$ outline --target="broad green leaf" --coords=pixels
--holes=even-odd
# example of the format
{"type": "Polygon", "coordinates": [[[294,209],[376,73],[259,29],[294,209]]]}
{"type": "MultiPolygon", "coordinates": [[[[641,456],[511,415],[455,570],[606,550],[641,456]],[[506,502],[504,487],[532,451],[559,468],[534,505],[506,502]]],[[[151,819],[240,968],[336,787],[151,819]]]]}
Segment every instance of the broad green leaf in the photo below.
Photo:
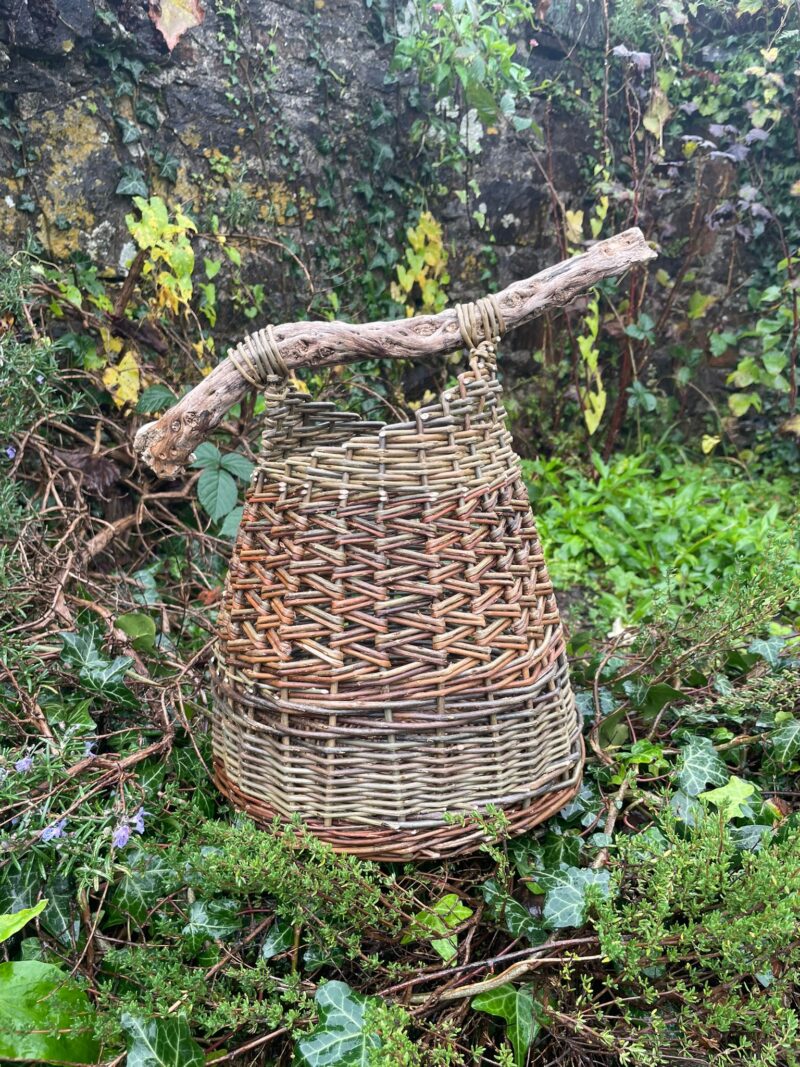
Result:
{"type": "Polygon", "coordinates": [[[223,518],[236,506],[238,495],[236,484],[231,475],[222,469],[208,467],[202,471],[197,485],[198,497],[200,503],[211,519],[217,521],[223,518]]]}
{"type": "Polygon", "coordinates": [[[187,1021],[183,1016],[166,1018],[141,1017],[126,1013],[120,1018],[121,1025],[127,1036],[127,1055],[126,1067],[203,1067],[205,1060],[203,1050],[192,1038],[187,1021]]]}
{"type": "Polygon", "coordinates": [[[74,887],[70,880],[60,874],[48,878],[44,888],[50,902],[41,917],[41,923],[45,930],[58,940],[63,945],[71,946],[76,943],[80,930],[80,920],[76,903],[74,887]]]}
{"type": "Polygon", "coordinates": [[[568,867],[554,872],[543,872],[537,876],[537,880],[545,890],[546,894],[543,915],[546,925],[551,929],[561,929],[567,927],[580,927],[585,923],[588,904],[586,893],[588,886],[597,886],[604,895],[609,891],[609,872],[605,870],[596,870],[589,868],[568,867]]]}
{"type": "Polygon", "coordinates": [[[370,998],[355,993],[342,981],[330,981],[317,991],[315,998],[318,1009],[318,1021],[313,1030],[298,1040],[296,1047],[296,1062],[299,1067],[366,1067],[375,1062],[374,1052],[381,1048],[380,1037],[366,1028],[364,1014],[370,998]]]}
{"type": "Polygon", "coordinates": [[[641,711],[651,714],[655,714],[662,710],[668,702],[685,697],[682,691],[666,683],[658,683],[648,687],[640,707],[641,711]]]}
{"type": "Polygon", "coordinates": [[[4,941],[24,927],[27,923],[40,914],[47,906],[48,900],[42,900],[33,907],[24,909],[13,913],[0,915],[0,942],[4,941]]]}
{"type": "Polygon", "coordinates": [[[282,919],[277,919],[270,928],[262,944],[260,955],[265,959],[270,959],[292,948],[294,943],[295,929],[292,923],[282,919]]]}
{"type": "Polygon", "coordinates": [[[191,466],[195,468],[218,467],[221,465],[222,455],[218,448],[211,442],[201,442],[194,450],[194,457],[192,461],[191,466]]]}
{"type": "Polygon", "coordinates": [[[718,808],[723,818],[726,822],[743,815],[742,804],[755,793],[755,786],[751,783],[745,781],[733,774],[727,783],[721,787],[700,793],[697,798],[707,801],[718,808]]]}
{"type": "Polygon", "coordinates": [[[222,457],[221,464],[223,468],[243,482],[248,483],[254,469],[254,465],[252,461],[238,453],[232,452],[226,454],[222,457]]]}
{"type": "Polygon", "coordinates": [[[548,934],[540,919],[530,913],[522,904],[500,889],[494,879],[489,879],[480,888],[487,905],[487,914],[493,920],[502,924],[513,937],[524,937],[533,945],[542,944],[546,939],[548,934]]]}
{"type": "Polygon", "coordinates": [[[780,661],[780,655],[786,644],[785,638],[776,635],[766,639],[754,639],[748,647],[747,651],[753,653],[761,658],[771,667],[777,667],[780,661]]]}
{"type": "Polygon", "coordinates": [[[515,1067],[525,1067],[527,1060],[527,1054],[532,1042],[538,1034],[540,1026],[534,1015],[534,1000],[528,987],[517,988],[509,982],[497,988],[478,995],[471,1002],[472,1007],[483,1012],[503,1018],[507,1024],[506,1031],[513,1050],[515,1067]]]}
{"type": "Polygon", "coordinates": [[[230,511],[223,521],[220,530],[220,536],[227,538],[235,538],[243,516],[244,508],[240,506],[230,511]]]}
{"type": "Polygon", "coordinates": [[[770,735],[768,743],[772,757],[778,763],[787,767],[800,752],[800,720],[791,717],[770,735]]]}
{"type": "MultiPolygon", "coordinates": [[[[402,939],[404,943],[434,934],[447,935],[449,930],[454,929],[473,914],[472,909],[462,903],[457,894],[447,894],[428,909],[413,916],[411,929],[402,939]]],[[[450,962],[457,955],[457,936],[430,937],[432,946],[445,962],[450,962]]]]}
{"type": "Polygon", "coordinates": [[[705,737],[693,736],[681,750],[676,777],[677,787],[690,797],[695,797],[704,790],[707,785],[722,786],[728,779],[729,773],[724,763],[714,749],[711,741],[705,737]]]}
{"type": "Polygon", "coordinates": [[[183,929],[183,933],[191,947],[197,950],[208,940],[223,940],[238,932],[241,928],[241,920],[238,913],[239,906],[235,901],[224,899],[208,901],[195,900],[189,907],[189,921],[183,929]]]}
{"type": "Polygon", "coordinates": [[[152,649],[155,644],[156,626],[154,620],[148,615],[136,612],[126,614],[118,617],[115,622],[116,626],[131,639],[132,646],[138,651],[152,649]]]}
{"type": "Polygon", "coordinates": [[[124,675],[133,662],[131,657],[119,656],[110,661],[96,648],[94,631],[85,631],[80,633],[60,632],[63,645],[64,659],[75,667],[83,683],[90,688],[129,707],[138,707],[138,701],[135,696],[123,683],[124,675]]]}
{"type": "Polygon", "coordinates": [[[129,918],[139,924],[143,924],[154,906],[168,891],[175,878],[175,872],[161,856],[138,849],[133,849],[130,855],[125,855],[128,870],[114,890],[110,900],[113,907],[122,917],[129,918]]]}
{"type": "Polygon", "coordinates": [[[115,193],[119,195],[138,196],[146,197],[148,191],[146,182],[143,173],[135,167],[124,167],[122,176],[115,189],[115,193]]]}
{"type": "Polygon", "coordinates": [[[155,384],[143,389],[136,406],[136,412],[144,414],[152,414],[166,409],[173,405],[177,400],[169,388],[162,384],[155,384]]]}
{"type": "Polygon", "coordinates": [[[64,1063],[96,1063],[99,1051],[98,1045],[91,1035],[89,1026],[80,1024],[91,1010],[86,993],[57,966],[31,960],[0,964],[0,1060],[35,1061],[52,1065],[64,1063]]]}

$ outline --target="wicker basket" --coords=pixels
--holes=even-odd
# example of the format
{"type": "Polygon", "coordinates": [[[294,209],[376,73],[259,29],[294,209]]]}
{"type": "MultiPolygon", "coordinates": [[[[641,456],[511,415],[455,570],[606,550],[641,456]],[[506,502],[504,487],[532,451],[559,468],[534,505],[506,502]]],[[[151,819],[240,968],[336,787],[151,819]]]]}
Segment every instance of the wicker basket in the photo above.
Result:
{"type": "MultiPolygon", "coordinates": [[[[578,789],[583,753],[559,615],[503,410],[492,341],[471,347],[470,371],[409,423],[371,423],[287,387],[286,379],[269,378],[263,450],[246,502],[222,603],[214,680],[213,748],[217,783],[230,800],[264,824],[299,813],[308,828],[340,850],[388,861],[445,857],[475,849],[484,835],[475,821],[447,817],[497,806],[506,812],[511,833],[523,832],[558,811],[578,789]]],[[[476,311],[473,304],[460,317],[467,342],[476,311]]]]}

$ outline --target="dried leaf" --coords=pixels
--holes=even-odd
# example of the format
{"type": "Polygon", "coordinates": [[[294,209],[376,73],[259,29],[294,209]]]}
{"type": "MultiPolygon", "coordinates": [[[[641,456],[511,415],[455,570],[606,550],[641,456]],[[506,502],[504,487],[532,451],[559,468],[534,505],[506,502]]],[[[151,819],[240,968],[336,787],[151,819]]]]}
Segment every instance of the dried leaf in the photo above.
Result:
{"type": "Polygon", "coordinates": [[[121,470],[115,462],[100,454],[96,454],[87,449],[67,450],[69,451],[55,449],[54,454],[65,466],[80,473],[83,477],[83,485],[87,492],[101,496],[121,478],[121,470]]]}
{"type": "Polygon", "coordinates": [[[170,52],[174,49],[179,40],[186,31],[202,23],[205,13],[198,0],[151,0],[149,11],[150,17],[163,37],[170,52]]]}

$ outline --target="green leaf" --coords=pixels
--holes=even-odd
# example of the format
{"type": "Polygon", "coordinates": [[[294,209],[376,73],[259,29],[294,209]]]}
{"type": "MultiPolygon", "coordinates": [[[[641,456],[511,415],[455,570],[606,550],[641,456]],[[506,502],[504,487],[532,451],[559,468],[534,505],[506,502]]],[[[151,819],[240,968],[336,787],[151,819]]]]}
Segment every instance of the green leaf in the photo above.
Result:
{"type": "Polygon", "coordinates": [[[381,1041],[377,1034],[370,1032],[365,1025],[365,1010],[371,998],[355,993],[344,982],[332,981],[322,986],[315,995],[319,1018],[317,1024],[311,1032],[298,1040],[296,1047],[296,1062],[301,1067],[366,1067],[375,1062],[373,1051],[381,1048],[381,1041]]]}
{"type": "Polygon", "coordinates": [[[294,943],[295,929],[292,923],[282,919],[276,919],[267,934],[262,945],[260,953],[261,957],[268,960],[292,948],[294,943]]]}
{"type": "Polygon", "coordinates": [[[75,889],[70,879],[59,873],[48,878],[45,888],[49,903],[41,918],[42,927],[64,946],[75,946],[80,932],[80,922],[75,901],[75,889]]]}
{"type": "Polygon", "coordinates": [[[778,667],[781,653],[786,644],[786,639],[778,635],[774,635],[768,639],[754,639],[748,647],[747,651],[756,655],[763,659],[770,667],[778,667]]]}
{"type": "Polygon", "coordinates": [[[648,687],[644,699],[640,705],[640,710],[650,714],[656,714],[664,708],[666,704],[675,699],[684,698],[682,691],[666,683],[658,683],[648,687]]]}
{"type": "Polygon", "coordinates": [[[131,639],[132,646],[138,651],[150,650],[155,646],[156,626],[154,620],[148,615],[136,612],[119,616],[115,621],[115,625],[131,639]]]}
{"type": "Polygon", "coordinates": [[[226,454],[222,457],[221,464],[223,468],[243,482],[248,483],[254,469],[254,463],[244,456],[238,453],[231,452],[226,454]]]}
{"type": "Polygon", "coordinates": [[[152,414],[166,409],[173,405],[177,400],[169,388],[162,384],[153,384],[142,391],[136,406],[136,412],[144,414],[152,414]]]}
{"type": "Polygon", "coordinates": [[[609,872],[605,870],[596,870],[588,868],[569,867],[555,872],[543,872],[537,876],[537,880],[545,890],[546,894],[543,915],[546,925],[552,929],[561,929],[567,927],[580,927],[585,923],[588,904],[586,893],[588,887],[596,885],[605,896],[609,890],[609,872]]]}
{"type": "MultiPolygon", "coordinates": [[[[447,894],[425,911],[419,912],[413,917],[412,928],[403,938],[404,942],[434,934],[447,935],[449,930],[456,928],[473,914],[473,910],[463,903],[457,894],[447,894]]],[[[431,945],[445,962],[449,962],[457,956],[457,939],[456,935],[431,938],[431,945]]]]}
{"type": "Polygon", "coordinates": [[[534,1003],[532,995],[528,988],[518,988],[509,982],[493,990],[480,994],[473,999],[470,1005],[475,1009],[504,1019],[507,1024],[507,1035],[512,1047],[516,1067],[525,1067],[529,1048],[539,1032],[540,1026],[534,1015],[534,1003]]]}
{"type": "Polygon", "coordinates": [[[224,940],[241,930],[241,920],[238,913],[239,905],[234,901],[226,899],[207,901],[195,900],[189,907],[189,921],[182,931],[192,949],[199,950],[208,940],[224,940]]]}
{"type": "Polygon", "coordinates": [[[230,474],[219,468],[206,467],[202,472],[198,481],[197,489],[199,502],[212,520],[217,521],[223,518],[236,506],[238,495],[236,484],[230,474]]]}
{"type": "Polygon", "coordinates": [[[24,927],[27,923],[40,914],[48,906],[48,900],[40,900],[34,907],[23,909],[13,913],[0,915],[0,942],[4,941],[24,927]]]}
{"type": "Polygon", "coordinates": [[[156,1018],[144,1018],[126,1013],[121,1016],[120,1024],[127,1035],[127,1055],[126,1067],[204,1067],[205,1058],[202,1048],[192,1039],[188,1023],[184,1017],[156,1018]]]}
{"type": "Polygon", "coordinates": [[[86,992],[80,988],[57,966],[36,961],[21,961],[0,964],[0,1059],[7,1060],[44,1062],[51,1065],[63,1063],[97,1063],[99,1048],[89,1031],[89,1027],[80,1025],[91,1011],[86,992]]]}
{"type": "Polygon", "coordinates": [[[113,660],[109,660],[101,654],[96,646],[94,630],[87,630],[79,633],[61,632],[64,659],[76,669],[80,678],[88,687],[129,707],[139,706],[135,695],[121,682],[126,672],[133,662],[132,658],[127,656],[118,656],[113,660]]]}
{"type": "Polygon", "coordinates": [[[222,262],[221,260],[213,260],[208,258],[204,258],[204,268],[207,279],[211,280],[215,278],[221,268],[222,262]]]}
{"type": "Polygon", "coordinates": [[[791,718],[774,731],[768,739],[768,743],[772,757],[778,763],[788,767],[800,751],[800,720],[791,718]]]}
{"type": "Polygon", "coordinates": [[[151,910],[155,905],[168,891],[175,878],[175,872],[161,856],[152,854],[140,849],[133,849],[130,855],[126,855],[127,871],[112,893],[111,904],[120,915],[141,925],[146,921],[151,910]]]}
{"type": "Polygon", "coordinates": [[[146,197],[148,192],[147,185],[143,173],[135,167],[125,167],[121,178],[115,190],[116,194],[120,195],[137,196],[146,197]]]}
{"type": "Polygon", "coordinates": [[[489,879],[480,888],[487,905],[487,914],[494,921],[502,923],[507,931],[514,937],[524,937],[533,945],[543,944],[549,934],[540,919],[531,914],[525,907],[500,888],[494,879],[489,879]]]}
{"type": "Polygon", "coordinates": [[[236,535],[242,519],[244,508],[240,506],[230,511],[223,521],[219,532],[221,537],[234,539],[236,535]]]}
{"type": "Polygon", "coordinates": [[[717,787],[723,785],[728,781],[729,774],[725,764],[714,749],[711,741],[707,738],[695,736],[681,749],[676,779],[677,787],[690,797],[695,797],[703,791],[708,783],[717,787]]]}
{"type": "Polygon", "coordinates": [[[217,468],[221,466],[222,455],[217,447],[213,444],[209,442],[202,442],[194,449],[194,457],[192,461],[191,466],[195,468],[217,468]]]}
{"type": "Polygon", "coordinates": [[[716,789],[700,793],[697,797],[712,804],[718,808],[723,818],[727,822],[743,815],[742,804],[755,793],[755,785],[740,779],[737,775],[732,775],[726,785],[716,789]]]}

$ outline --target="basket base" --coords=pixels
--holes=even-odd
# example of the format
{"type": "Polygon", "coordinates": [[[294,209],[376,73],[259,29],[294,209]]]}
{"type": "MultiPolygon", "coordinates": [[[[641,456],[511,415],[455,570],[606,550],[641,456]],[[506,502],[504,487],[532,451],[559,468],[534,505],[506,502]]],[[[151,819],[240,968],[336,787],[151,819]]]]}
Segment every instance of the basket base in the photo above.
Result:
{"type": "MultiPolygon", "coordinates": [[[[460,825],[444,825],[417,831],[367,826],[342,820],[330,824],[318,819],[302,820],[305,828],[332,847],[334,851],[351,854],[363,859],[381,862],[401,862],[445,859],[474,853],[487,838],[480,828],[460,825]]],[[[553,816],[573,798],[580,788],[584,751],[583,741],[579,738],[580,756],[577,764],[578,774],[564,788],[543,794],[524,807],[511,807],[503,809],[508,821],[508,836],[513,837],[523,833],[553,816]]],[[[236,808],[245,812],[263,829],[268,829],[278,817],[283,824],[287,821],[267,803],[248,796],[227,778],[219,760],[214,760],[214,779],[217,786],[236,808]]]]}

